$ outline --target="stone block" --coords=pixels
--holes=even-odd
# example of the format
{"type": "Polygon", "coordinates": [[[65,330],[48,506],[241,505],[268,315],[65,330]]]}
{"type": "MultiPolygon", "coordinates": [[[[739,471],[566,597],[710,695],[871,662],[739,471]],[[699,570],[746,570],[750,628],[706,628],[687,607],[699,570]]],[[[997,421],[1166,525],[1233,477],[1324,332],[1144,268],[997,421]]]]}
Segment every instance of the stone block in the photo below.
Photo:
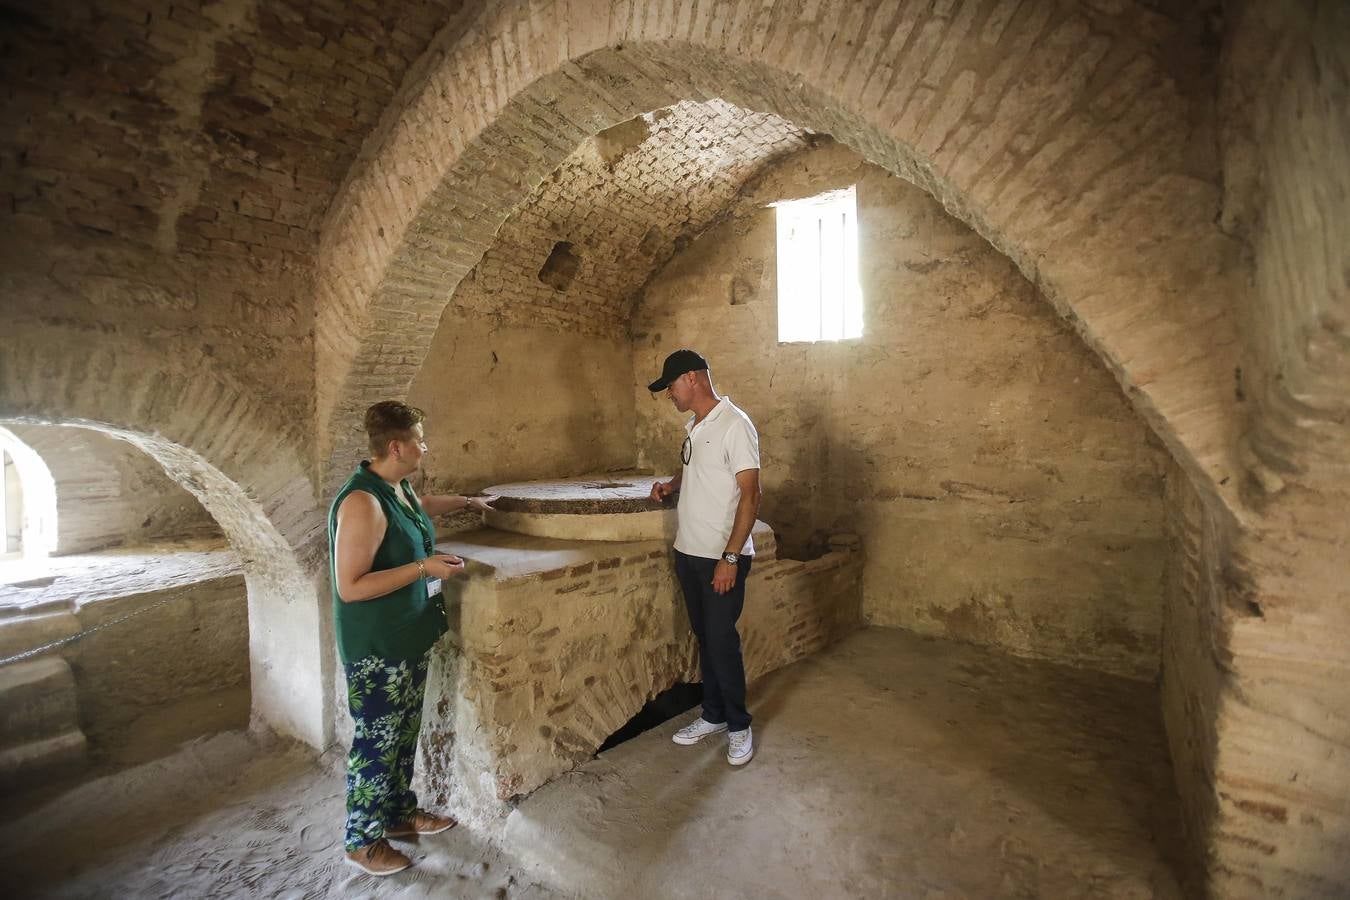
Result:
{"type": "Polygon", "coordinates": [[[77,633],[79,629],[78,618],[68,611],[42,614],[21,616],[10,619],[0,619],[0,657],[8,657],[77,633]]]}
{"type": "Polygon", "coordinates": [[[87,763],[87,743],[84,733],[78,729],[72,729],[50,737],[26,743],[0,751],[0,787],[13,788],[35,776],[56,771],[73,772],[87,763]]]}
{"type": "Polygon", "coordinates": [[[0,747],[14,747],[45,739],[73,730],[79,731],[74,675],[69,665],[61,657],[48,656],[0,667],[0,747]]]}

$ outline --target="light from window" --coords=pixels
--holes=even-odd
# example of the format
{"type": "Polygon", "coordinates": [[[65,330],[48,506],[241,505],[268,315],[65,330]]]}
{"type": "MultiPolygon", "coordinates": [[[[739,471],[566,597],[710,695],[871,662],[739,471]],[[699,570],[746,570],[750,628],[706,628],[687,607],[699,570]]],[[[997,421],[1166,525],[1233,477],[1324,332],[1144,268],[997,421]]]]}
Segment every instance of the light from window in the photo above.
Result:
{"type": "Polygon", "coordinates": [[[47,465],[37,453],[6,428],[0,428],[0,459],[4,464],[0,472],[0,487],[5,499],[0,504],[0,560],[6,561],[0,576],[0,584],[10,580],[6,574],[15,567],[16,562],[33,563],[44,561],[57,547],[56,492],[54,480],[47,465]]]}
{"type": "Polygon", "coordinates": [[[862,296],[858,276],[856,197],[854,186],[801,200],[776,203],[777,234],[778,342],[830,341],[862,337],[862,296]]]}

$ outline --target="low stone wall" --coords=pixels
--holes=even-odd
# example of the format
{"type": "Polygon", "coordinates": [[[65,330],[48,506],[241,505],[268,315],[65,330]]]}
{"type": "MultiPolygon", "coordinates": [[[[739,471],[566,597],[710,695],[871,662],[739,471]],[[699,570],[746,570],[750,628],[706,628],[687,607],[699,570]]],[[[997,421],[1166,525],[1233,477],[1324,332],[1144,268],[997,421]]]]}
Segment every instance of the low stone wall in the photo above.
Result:
{"type": "MultiPolygon", "coordinates": [[[[0,688],[0,706],[28,704],[35,716],[7,716],[0,730],[0,781],[15,782],[14,776],[65,771],[84,761],[86,733],[95,747],[112,750],[133,741],[141,754],[190,736],[191,726],[175,726],[152,737],[130,731],[138,718],[200,694],[248,685],[249,665],[247,591],[235,557],[208,553],[210,575],[194,582],[167,557],[80,557],[89,563],[82,572],[63,571],[24,603],[23,591],[12,587],[3,593],[12,604],[0,616],[0,656],[11,655],[86,631],[88,636],[33,658],[7,664],[0,688]],[[40,692],[40,709],[23,697],[40,692]],[[157,579],[162,588],[145,589],[157,579]],[[143,610],[132,619],[115,621],[143,610]],[[102,570],[91,562],[102,559],[102,570]]],[[[220,716],[201,720],[202,729],[220,727],[220,716]]]]}
{"type": "MultiPolygon", "coordinates": [[[[483,529],[438,546],[469,559],[469,575],[446,600],[452,630],[433,653],[419,777],[426,800],[472,818],[485,815],[591,758],[605,739],[627,722],[646,702],[676,683],[699,680],[696,648],[672,568],[669,546],[662,542],[565,542],[483,529]]],[[[754,535],[757,551],[740,624],[747,675],[751,680],[822,648],[861,623],[861,554],[845,546],[809,562],[777,559],[772,531],[760,523],[754,535]]]]}
{"type": "Polygon", "coordinates": [[[164,600],[168,602],[134,619],[103,629],[71,645],[67,658],[75,674],[82,727],[92,736],[115,731],[152,708],[198,693],[249,684],[247,593],[242,574],[155,591],[113,598],[82,606],[76,613],[80,629],[89,629],[164,600]]]}

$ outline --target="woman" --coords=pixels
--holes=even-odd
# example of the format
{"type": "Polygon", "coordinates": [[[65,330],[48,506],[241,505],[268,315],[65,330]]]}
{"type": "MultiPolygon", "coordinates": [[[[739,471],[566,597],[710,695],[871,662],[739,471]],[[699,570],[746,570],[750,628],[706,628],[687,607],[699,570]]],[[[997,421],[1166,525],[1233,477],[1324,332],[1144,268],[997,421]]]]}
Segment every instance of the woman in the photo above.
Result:
{"type": "Polygon", "coordinates": [[[372,458],[361,463],[334,499],[329,515],[330,556],[337,641],[348,684],[348,701],[356,729],[347,767],[346,861],[375,876],[389,875],[411,866],[411,859],[389,845],[387,838],[440,833],[456,825],[455,820],[419,809],[410,786],[420,725],[429,650],[447,629],[440,581],[464,570],[463,559],[434,551],[434,528],[430,517],[467,508],[480,511],[489,509],[488,500],[451,495],[418,498],[406,479],[419,468],[427,450],[423,435],[423,411],[397,401],[382,401],[367,409],[365,423],[372,458]]]}

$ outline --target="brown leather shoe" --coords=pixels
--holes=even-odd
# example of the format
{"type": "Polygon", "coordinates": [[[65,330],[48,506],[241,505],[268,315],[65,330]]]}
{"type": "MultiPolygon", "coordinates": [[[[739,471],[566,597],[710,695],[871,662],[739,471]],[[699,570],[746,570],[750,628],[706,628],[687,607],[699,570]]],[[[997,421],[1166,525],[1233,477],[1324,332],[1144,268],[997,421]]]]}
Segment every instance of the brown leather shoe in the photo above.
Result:
{"type": "Polygon", "coordinates": [[[441,833],[454,827],[457,823],[455,819],[430,813],[423,810],[416,810],[408,821],[387,827],[385,833],[386,837],[404,837],[416,835],[432,835],[441,833]]]}
{"type": "Polygon", "coordinates": [[[408,868],[412,865],[412,861],[406,856],[389,845],[383,838],[354,851],[347,852],[345,862],[356,867],[373,876],[382,877],[390,875],[408,868]]]}

